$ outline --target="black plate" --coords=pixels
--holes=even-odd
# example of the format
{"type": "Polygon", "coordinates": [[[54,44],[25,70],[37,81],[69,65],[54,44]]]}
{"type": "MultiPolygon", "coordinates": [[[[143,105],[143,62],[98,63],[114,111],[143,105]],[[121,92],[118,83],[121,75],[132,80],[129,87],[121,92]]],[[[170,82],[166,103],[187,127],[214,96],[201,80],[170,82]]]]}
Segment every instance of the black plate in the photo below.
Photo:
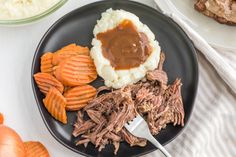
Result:
{"type": "MultiPolygon", "coordinates": [[[[41,40],[35,53],[32,66],[32,84],[34,93],[38,106],[40,112],[45,124],[53,136],[62,144],[68,148],[82,155],[100,157],[104,156],[109,157],[113,156],[113,146],[109,145],[101,152],[99,153],[91,143],[86,149],[84,146],[75,146],[76,138],[71,137],[71,133],[73,129],[72,125],[76,119],[76,112],[67,113],[68,119],[68,125],[63,125],[51,117],[45,108],[42,101],[43,97],[44,97],[37,87],[33,79],[33,74],[34,74],[40,71],[40,58],[44,52],[50,51],[54,51],[70,43],[75,43],[91,47],[91,41],[93,37],[92,32],[97,20],[100,19],[101,13],[109,8],[118,9],[123,9],[131,12],[137,15],[143,23],[148,25],[155,35],[157,40],[158,40],[162,49],[166,55],[166,60],[164,67],[169,77],[169,82],[173,82],[176,77],[181,78],[183,83],[182,91],[184,107],[186,115],[185,118],[185,124],[189,119],[194,103],[198,82],[198,67],[195,50],[190,40],[178,25],[169,18],[155,10],[147,6],[135,2],[127,1],[114,1],[112,0],[108,1],[97,2],[77,9],[64,16],[55,23],[46,33],[41,40]]],[[[149,142],[146,147],[142,148],[138,147],[130,147],[127,143],[123,142],[121,145],[117,156],[123,157],[143,155],[156,149],[149,142]]],[[[166,129],[162,130],[156,138],[160,143],[165,145],[176,137],[180,133],[183,128],[179,126],[175,127],[168,125],[166,129]]],[[[97,87],[101,85],[101,81],[97,80],[92,84],[97,87]]]]}

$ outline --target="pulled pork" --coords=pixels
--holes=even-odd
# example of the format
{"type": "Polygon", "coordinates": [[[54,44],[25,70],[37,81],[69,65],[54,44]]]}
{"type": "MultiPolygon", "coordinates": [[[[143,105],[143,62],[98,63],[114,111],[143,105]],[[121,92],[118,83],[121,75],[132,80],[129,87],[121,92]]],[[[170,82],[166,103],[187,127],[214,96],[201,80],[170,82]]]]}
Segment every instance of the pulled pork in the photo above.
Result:
{"type": "MultiPolygon", "coordinates": [[[[145,81],[141,81],[135,84],[126,86],[126,87],[101,95],[90,101],[83,111],[89,116],[88,120],[85,120],[82,111],[78,111],[77,121],[74,126],[73,136],[80,137],[76,145],[82,144],[86,147],[89,142],[93,143],[98,149],[100,152],[107,144],[112,143],[115,149],[114,152],[116,155],[121,141],[125,141],[131,145],[129,146],[145,146],[147,142],[146,139],[136,137],[130,133],[124,128],[124,124],[135,118],[137,112],[145,118],[152,134],[157,135],[161,129],[165,128],[168,123],[173,123],[173,125],[184,125],[184,111],[181,94],[181,79],[176,79],[172,85],[167,85],[168,80],[167,75],[163,70],[163,65],[165,58],[164,54],[162,52],[158,68],[153,71],[148,72],[146,76],[147,80],[145,81]]],[[[112,90],[102,86],[97,92],[101,92],[104,90],[112,90]]]]}

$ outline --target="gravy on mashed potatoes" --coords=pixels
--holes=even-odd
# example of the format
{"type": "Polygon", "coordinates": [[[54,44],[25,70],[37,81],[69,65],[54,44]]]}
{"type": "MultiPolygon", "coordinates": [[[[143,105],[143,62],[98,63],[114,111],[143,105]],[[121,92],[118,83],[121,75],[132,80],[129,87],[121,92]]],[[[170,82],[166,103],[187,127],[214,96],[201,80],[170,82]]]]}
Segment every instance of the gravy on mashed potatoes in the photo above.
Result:
{"type": "Polygon", "coordinates": [[[139,33],[133,24],[130,20],[125,20],[117,26],[115,28],[102,33],[97,34],[97,38],[102,42],[102,50],[104,57],[108,59],[113,67],[117,70],[122,69],[127,69],[137,67],[144,62],[145,62],[151,52],[151,48],[149,44],[147,36],[143,33],[139,33]]]}
{"type": "Polygon", "coordinates": [[[143,24],[135,14],[128,12],[124,10],[117,10],[109,9],[103,13],[101,19],[97,21],[93,31],[94,37],[92,41],[92,46],[90,54],[94,61],[98,75],[104,79],[106,86],[116,88],[116,89],[121,88],[127,85],[135,83],[144,78],[147,72],[156,69],[159,62],[161,49],[157,40],[155,40],[155,36],[151,30],[149,29],[147,25],[143,24]]]}

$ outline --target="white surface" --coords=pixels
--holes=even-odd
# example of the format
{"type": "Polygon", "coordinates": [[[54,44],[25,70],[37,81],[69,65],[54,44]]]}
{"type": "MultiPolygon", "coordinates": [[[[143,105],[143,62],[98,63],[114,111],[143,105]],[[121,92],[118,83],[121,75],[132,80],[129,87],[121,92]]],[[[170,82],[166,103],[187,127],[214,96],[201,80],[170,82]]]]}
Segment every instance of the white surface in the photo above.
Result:
{"type": "Polygon", "coordinates": [[[164,11],[168,13],[173,12],[179,15],[196,31],[212,45],[214,46],[232,49],[233,47],[236,51],[236,26],[230,26],[222,24],[220,24],[214,20],[205,16],[194,9],[194,4],[196,0],[155,0],[158,5],[160,5],[163,10],[164,11]]]}
{"type": "MultiPolygon", "coordinates": [[[[24,141],[29,140],[37,140],[42,142],[48,149],[52,157],[78,157],[81,156],[71,151],[60,144],[53,138],[49,132],[44,124],[37,107],[36,102],[34,98],[31,86],[31,75],[30,75],[33,56],[37,45],[43,35],[50,26],[58,19],[63,15],[68,12],[76,8],[81,6],[96,1],[94,0],[69,0],[69,2],[59,10],[42,21],[28,26],[16,27],[0,27],[0,69],[1,73],[0,82],[0,112],[4,113],[5,119],[5,124],[11,127],[17,131],[20,135],[24,141]]],[[[141,1],[154,6],[152,0],[138,0],[141,1]]]]}

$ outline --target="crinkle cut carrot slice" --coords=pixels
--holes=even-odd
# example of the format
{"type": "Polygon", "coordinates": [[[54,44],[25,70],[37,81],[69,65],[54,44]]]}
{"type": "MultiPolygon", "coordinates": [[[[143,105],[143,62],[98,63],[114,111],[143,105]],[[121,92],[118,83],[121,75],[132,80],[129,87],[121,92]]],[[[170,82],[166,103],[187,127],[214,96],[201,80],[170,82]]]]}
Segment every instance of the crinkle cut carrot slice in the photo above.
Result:
{"type": "Polygon", "coordinates": [[[53,74],[56,78],[58,81],[62,82],[61,75],[61,68],[59,67],[61,67],[63,63],[60,63],[61,66],[57,65],[59,66],[54,66],[53,70],[53,74]]]}
{"type": "Polygon", "coordinates": [[[34,78],[41,92],[44,92],[42,93],[47,94],[50,88],[53,87],[57,88],[59,91],[60,92],[62,93],[64,89],[64,87],[61,82],[59,82],[56,78],[51,75],[47,73],[38,73],[34,75],[34,78]]]}
{"type": "Polygon", "coordinates": [[[65,124],[67,123],[67,119],[65,107],[66,107],[66,100],[63,96],[56,88],[52,87],[47,94],[45,99],[43,99],[44,104],[50,114],[57,120],[65,124]]]}
{"type": "Polygon", "coordinates": [[[90,48],[86,47],[79,46],[75,44],[72,44],[68,45],[59,50],[54,53],[52,61],[53,65],[58,65],[63,61],[68,58],[73,57],[71,56],[82,55],[87,55],[88,57],[89,53],[89,49],[90,48]]]}
{"type": "Polygon", "coordinates": [[[91,82],[97,78],[97,74],[95,66],[90,56],[81,55],[77,55],[66,60],[62,63],[59,66],[57,74],[60,75],[55,77],[59,77],[59,78],[64,85],[71,86],[75,86],[87,84],[91,82]]]}
{"type": "Polygon", "coordinates": [[[50,157],[50,156],[47,150],[44,146],[44,145],[39,142],[29,141],[28,142],[24,142],[25,152],[26,150],[27,157],[50,157]]]}
{"type": "Polygon", "coordinates": [[[81,85],[83,86],[79,86],[69,89],[66,93],[65,91],[64,95],[66,99],[66,110],[78,110],[82,108],[87,105],[87,103],[95,97],[96,93],[96,89],[93,87],[89,85],[81,85]]]}
{"type": "Polygon", "coordinates": [[[64,93],[71,89],[72,88],[74,87],[66,86],[64,88],[64,93]]]}
{"type": "Polygon", "coordinates": [[[53,56],[53,53],[49,52],[45,53],[41,58],[41,64],[40,68],[41,72],[46,73],[52,74],[53,70],[52,60],[53,56]]]}

